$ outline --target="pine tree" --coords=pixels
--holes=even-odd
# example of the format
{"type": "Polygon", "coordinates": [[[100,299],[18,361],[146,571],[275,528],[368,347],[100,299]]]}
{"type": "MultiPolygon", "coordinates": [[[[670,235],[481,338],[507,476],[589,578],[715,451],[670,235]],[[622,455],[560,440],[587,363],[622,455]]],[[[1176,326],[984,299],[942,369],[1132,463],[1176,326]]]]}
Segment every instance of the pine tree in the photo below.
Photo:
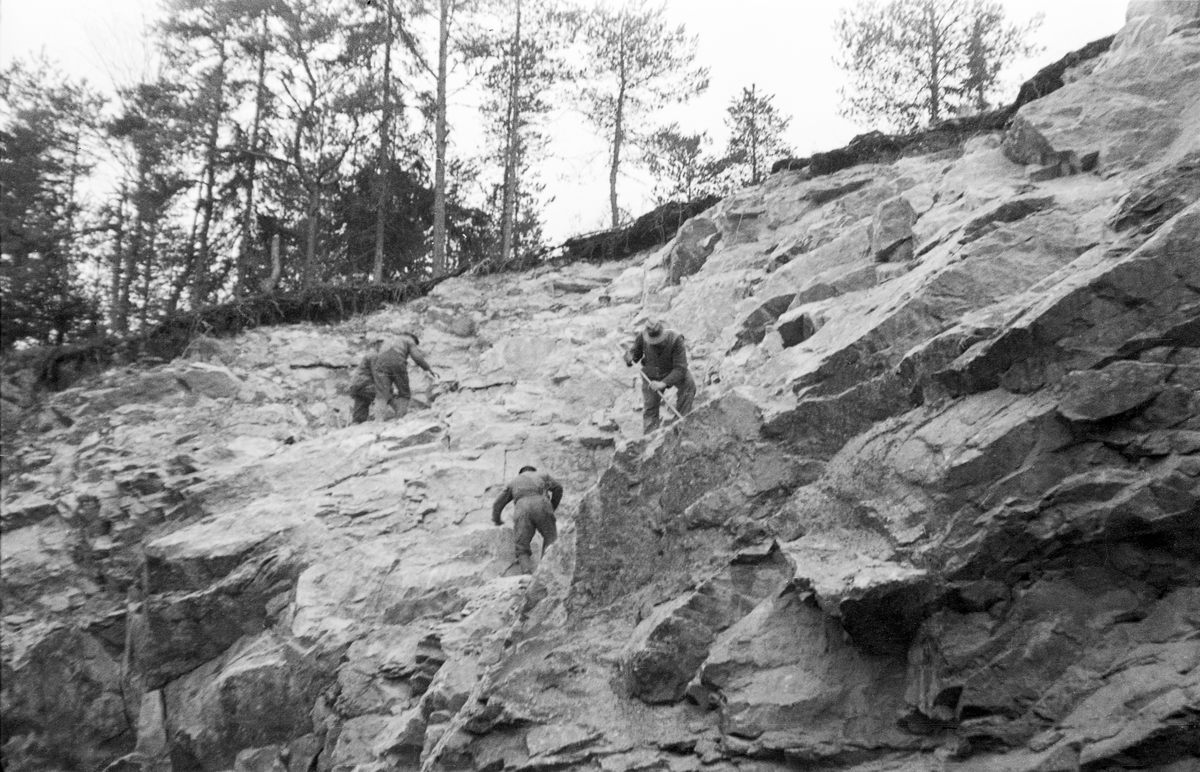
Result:
{"type": "Polygon", "coordinates": [[[671,201],[691,201],[704,196],[725,193],[730,189],[725,175],[731,163],[729,157],[715,158],[706,149],[711,143],[706,132],[695,134],[683,134],[676,123],[654,132],[646,142],[644,148],[648,169],[657,181],[655,189],[655,201],[658,206],[671,201]]]}
{"type": "Polygon", "coordinates": [[[0,76],[0,184],[0,351],[22,341],[62,344],[89,318],[95,319],[96,301],[86,295],[78,274],[82,257],[76,251],[80,205],[79,184],[94,162],[86,139],[97,131],[97,117],[104,101],[84,83],[73,81],[41,59],[31,61],[15,60],[0,76]]]}
{"type": "Polygon", "coordinates": [[[377,108],[371,81],[362,75],[367,72],[371,45],[349,45],[345,33],[351,24],[360,22],[354,12],[362,12],[361,4],[332,2],[315,4],[302,0],[289,0],[281,10],[281,27],[275,34],[272,45],[284,60],[276,74],[280,94],[276,110],[278,155],[268,157],[273,161],[283,203],[301,211],[303,254],[299,274],[301,286],[311,287],[322,278],[322,263],[335,263],[339,256],[333,251],[320,249],[329,212],[326,198],[347,171],[346,166],[366,144],[366,120],[377,108]]]}
{"type": "Polygon", "coordinates": [[[875,0],[861,0],[855,7],[843,11],[834,27],[842,51],[834,61],[850,75],[850,87],[843,90],[843,116],[902,131],[936,123],[964,110],[984,107],[1000,85],[1000,71],[1017,57],[1030,55],[1039,49],[1028,40],[1041,22],[1040,15],[1021,25],[1006,23],[1003,7],[994,0],[893,0],[881,5],[875,0]]]}
{"type": "Polygon", "coordinates": [[[541,245],[536,237],[540,232],[535,193],[543,188],[537,179],[537,167],[547,153],[550,131],[546,123],[553,108],[553,92],[566,80],[569,69],[564,61],[566,24],[571,14],[562,11],[557,0],[502,0],[495,6],[496,16],[481,18],[483,28],[499,31],[477,35],[467,54],[481,69],[480,83],[486,95],[481,107],[488,142],[486,163],[499,165],[502,175],[495,206],[500,224],[499,262],[505,263],[517,256],[522,248],[535,250],[541,245]]]}
{"type": "Polygon", "coordinates": [[[749,167],[749,175],[743,175],[743,181],[757,185],[766,175],[767,162],[773,157],[785,156],[791,152],[782,137],[792,119],[781,115],[772,103],[773,95],[763,95],[753,85],[748,89],[743,88],[740,97],[732,101],[727,110],[726,124],[730,131],[728,156],[732,163],[744,167],[749,167]]]}
{"type": "Polygon", "coordinates": [[[602,5],[583,17],[582,29],[590,63],[581,73],[585,83],[578,96],[590,121],[607,136],[609,151],[609,192],[612,228],[618,227],[621,219],[618,197],[618,182],[627,144],[637,144],[642,138],[634,127],[648,122],[648,117],[664,104],[685,101],[707,88],[707,68],[693,68],[697,39],[687,35],[683,25],[671,29],[664,19],[664,6],[650,7],[647,0],[631,0],[614,12],[602,5]]]}
{"type": "Polygon", "coordinates": [[[187,280],[178,275],[188,267],[180,264],[185,258],[174,250],[168,254],[162,249],[177,243],[162,240],[163,230],[170,230],[168,219],[179,195],[194,184],[186,170],[187,150],[195,144],[196,127],[181,96],[184,89],[177,83],[158,80],[125,87],[119,90],[121,113],[105,127],[114,151],[123,168],[121,211],[129,210],[128,219],[121,221],[112,257],[110,297],[110,325],[113,332],[124,333],[131,329],[131,318],[136,309],[139,324],[145,326],[158,311],[159,282],[177,283],[187,280]]]}

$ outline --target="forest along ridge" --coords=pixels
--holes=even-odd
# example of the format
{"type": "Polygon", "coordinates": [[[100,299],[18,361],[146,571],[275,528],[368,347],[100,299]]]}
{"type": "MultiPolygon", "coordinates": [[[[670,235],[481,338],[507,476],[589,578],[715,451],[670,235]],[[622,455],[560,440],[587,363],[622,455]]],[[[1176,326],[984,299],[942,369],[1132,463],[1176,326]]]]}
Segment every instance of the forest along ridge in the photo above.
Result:
{"type": "Polygon", "coordinates": [[[335,325],[262,328],[229,340],[200,339],[175,362],[116,370],[50,397],[21,440],[19,467],[5,487],[3,558],[4,767],[220,770],[776,770],[811,764],[842,770],[1191,770],[1200,751],[1200,260],[1200,19],[1191,5],[1138,2],[1108,52],[1077,65],[1060,89],[1020,108],[1009,127],[892,160],[819,173],[812,165],[780,171],[692,218],[669,244],[625,261],[445,281],[427,298],[335,325]],[[399,422],[343,426],[350,400],[338,391],[370,338],[414,328],[445,384],[413,378],[424,407],[399,422]],[[619,352],[649,311],[685,336],[701,393],[685,420],[642,436],[639,391],[619,352]],[[513,574],[509,532],[488,522],[493,494],[524,463],[553,472],[566,487],[558,540],[529,578],[513,574]]]}
{"type": "MultiPolygon", "coordinates": [[[[493,268],[534,265],[583,230],[625,226],[637,211],[719,197],[766,178],[773,161],[802,147],[827,147],[850,139],[848,124],[831,136],[833,104],[819,120],[791,121],[783,99],[812,113],[811,91],[831,97],[834,83],[821,76],[789,81],[767,55],[775,46],[756,45],[753,57],[724,56],[716,68],[701,63],[694,23],[721,16],[720,9],[637,0],[612,5],[594,0],[448,0],[434,4],[413,0],[120,0],[97,5],[81,0],[52,0],[13,10],[0,32],[0,124],[9,163],[0,167],[0,181],[10,193],[0,225],[0,353],[34,343],[57,346],[102,334],[125,337],[191,312],[272,291],[315,292],[334,286],[419,282],[483,263],[493,268]],[[669,108],[707,93],[714,98],[703,117],[668,124],[669,108]],[[120,9],[145,9],[141,24],[113,21],[120,9]],[[788,89],[774,95],[752,76],[756,71],[788,89]],[[82,59],[91,66],[93,81],[81,77],[82,59]]],[[[1036,50],[1037,19],[1008,19],[1002,2],[962,4],[953,0],[891,0],[887,20],[910,32],[891,37],[901,57],[874,54],[880,12],[863,2],[841,8],[834,28],[812,31],[814,45],[797,49],[828,67],[833,39],[848,54],[840,65],[855,84],[840,109],[864,130],[904,132],[945,118],[986,112],[1007,103],[1010,71],[1036,50]],[[920,34],[925,10],[935,11],[943,21],[932,37],[920,34]]],[[[1080,32],[1107,17],[1097,36],[1118,26],[1111,0],[1104,11],[1083,17],[1051,9],[1069,20],[1070,42],[1054,44],[1054,57],[1092,38],[1080,32]]],[[[714,52],[728,52],[729,35],[718,21],[714,52]]]]}

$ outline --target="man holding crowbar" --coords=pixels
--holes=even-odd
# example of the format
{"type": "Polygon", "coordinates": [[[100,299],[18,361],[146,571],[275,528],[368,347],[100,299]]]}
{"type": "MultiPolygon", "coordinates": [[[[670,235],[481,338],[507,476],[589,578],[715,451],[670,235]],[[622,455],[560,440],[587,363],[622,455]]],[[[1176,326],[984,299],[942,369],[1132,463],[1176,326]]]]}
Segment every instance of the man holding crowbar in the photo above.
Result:
{"type": "Polygon", "coordinates": [[[683,336],[674,331],[666,329],[662,320],[652,316],[646,322],[643,329],[636,335],[630,348],[624,352],[624,361],[628,367],[640,361],[641,369],[643,403],[643,430],[648,434],[660,426],[660,406],[664,401],[664,392],[669,388],[676,388],[676,406],[666,405],[678,420],[691,410],[697,388],[688,369],[686,350],[683,336]]]}

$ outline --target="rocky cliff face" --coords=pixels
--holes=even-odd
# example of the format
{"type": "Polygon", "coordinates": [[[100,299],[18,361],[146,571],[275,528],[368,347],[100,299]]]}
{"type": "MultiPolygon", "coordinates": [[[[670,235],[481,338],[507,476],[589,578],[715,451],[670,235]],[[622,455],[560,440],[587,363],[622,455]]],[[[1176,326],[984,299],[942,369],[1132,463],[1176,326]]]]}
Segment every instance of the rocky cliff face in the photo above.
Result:
{"type": "Polygon", "coordinates": [[[625,262],[447,282],[425,300],[333,327],[273,328],[228,341],[199,340],[180,361],[117,371],[48,399],[6,479],[3,524],[3,743],[5,769],[302,770],[772,770],[809,766],[862,770],[1194,770],[1200,750],[1200,23],[1195,4],[1138,2],[1109,54],[1068,77],[1068,86],[1023,108],[1008,133],[973,138],[961,149],[816,177],[785,171],[694,219],[667,248],[625,262]],[[344,427],[348,373],[364,340],[403,325],[420,326],[424,346],[453,379],[415,383],[426,407],[400,422],[344,427]],[[701,394],[688,420],[641,438],[637,385],[616,351],[645,307],[660,311],[687,337],[701,394]],[[530,462],[566,482],[559,539],[530,578],[514,574],[510,529],[491,526],[487,508],[505,477],[530,462]]]}

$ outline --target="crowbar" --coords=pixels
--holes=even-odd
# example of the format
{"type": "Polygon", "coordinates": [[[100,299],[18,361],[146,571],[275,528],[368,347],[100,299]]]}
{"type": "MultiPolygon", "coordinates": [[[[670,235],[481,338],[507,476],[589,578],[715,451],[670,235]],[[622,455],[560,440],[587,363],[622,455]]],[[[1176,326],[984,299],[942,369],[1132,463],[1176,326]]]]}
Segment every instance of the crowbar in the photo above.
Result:
{"type": "MultiPolygon", "coordinates": [[[[683,417],[674,406],[668,402],[663,392],[659,392],[662,404],[679,420],[682,421],[683,417]]],[[[652,382],[641,368],[637,366],[637,370],[643,381],[653,389],[652,382]]],[[[622,349],[622,358],[627,352],[622,349]]]]}

